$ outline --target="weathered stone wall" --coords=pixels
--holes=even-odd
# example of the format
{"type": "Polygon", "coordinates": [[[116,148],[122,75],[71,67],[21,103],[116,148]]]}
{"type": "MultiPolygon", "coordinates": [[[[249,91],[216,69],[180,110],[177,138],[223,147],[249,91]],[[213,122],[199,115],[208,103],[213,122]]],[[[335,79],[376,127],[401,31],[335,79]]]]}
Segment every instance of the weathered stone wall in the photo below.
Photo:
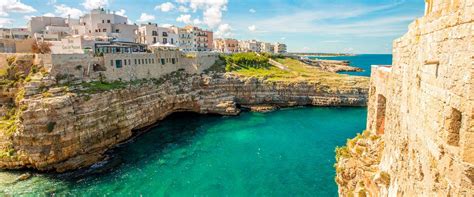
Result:
{"type": "Polygon", "coordinates": [[[7,57],[14,56],[23,61],[27,61],[37,65],[41,65],[49,72],[51,77],[61,83],[70,82],[77,83],[101,80],[108,81],[116,81],[118,80],[127,81],[140,79],[159,78],[167,74],[180,70],[184,70],[190,74],[198,74],[211,67],[219,57],[214,53],[196,53],[191,57],[186,57],[181,51],[158,51],[154,53],[106,54],[102,57],[95,57],[90,54],[38,54],[16,53],[0,53],[0,68],[6,67],[7,63],[6,61],[7,57]],[[117,60],[121,62],[121,66],[117,66],[117,60]]]}
{"type": "Polygon", "coordinates": [[[244,79],[230,75],[218,75],[212,76],[188,75],[181,71],[179,75],[172,76],[167,82],[160,84],[150,82],[145,84],[140,84],[117,90],[112,90],[96,94],[55,91],[54,95],[46,98],[33,95],[26,98],[21,104],[28,106],[26,110],[22,112],[18,131],[8,139],[12,143],[11,147],[15,150],[15,156],[7,158],[0,158],[0,168],[21,168],[28,167],[43,170],[65,171],[88,166],[102,159],[104,152],[110,148],[132,136],[132,130],[146,127],[154,124],[171,113],[182,111],[191,111],[204,114],[211,113],[226,115],[235,115],[239,112],[238,105],[257,105],[264,104],[284,107],[302,105],[329,106],[364,106],[367,101],[368,87],[353,87],[329,88],[317,83],[303,82],[294,83],[290,82],[269,82],[253,78],[244,79]]]}
{"type": "MultiPolygon", "coordinates": [[[[439,1],[427,1],[426,15],[411,24],[408,33],[394,42],[393,67],[373,67],[368,110],[368,130],[382,137],[385,144],[382,154],[382,158],[378,166],[379,171],[388,173],[390,178],[389,185],[379,185],[374,181],[365,182],[366,187],[376,186],[376,191],[368,193],[383,196],[474,196],[474,190],[474,92],[473,88],[474,60],[474,0],[441,0],[439,1]]],[[[357,179],[369,179],[373,172],[366,171],[365,178],[352,176],[352,183],[357,183],[357,179]]],[[[351,185],[340,188],[340,194],[345,195],[351,185]]],[[[348,164],[358,159],[354,157],[342,163],[348,164]]],[[[364,171],[363,165],[356,168],[350,168],[364,171]]],[[[340,170],[347,167],[339,163],[340,170]]]]}

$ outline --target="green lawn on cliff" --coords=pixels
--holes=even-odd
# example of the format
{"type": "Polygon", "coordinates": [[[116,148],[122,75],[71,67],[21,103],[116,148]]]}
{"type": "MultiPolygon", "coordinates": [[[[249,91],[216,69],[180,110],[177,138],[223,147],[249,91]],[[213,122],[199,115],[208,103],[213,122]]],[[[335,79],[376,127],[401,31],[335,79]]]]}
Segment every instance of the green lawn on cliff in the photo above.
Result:
{"type": "MultiPolygon", "coordinates": [[[[360,86],[364,87],[368,86],[369,79],[366,77],[362,77],[352,76],[330,72],[325,71],[313,66],[308,65],[294,59],[277,57],[275,60],[288,68],[287,71],[271,65],[265,66],[257,66],[255,67],[247,65],[243,66],[236,66],[229,72],[245,77],[251,77],[264,78],[270,81],[281,81],[296,82],[300,81],[321,83],[322,84],[333,86],[360,86]]],[[[252,56],[248,57],[252,59],[252,56]]]]}

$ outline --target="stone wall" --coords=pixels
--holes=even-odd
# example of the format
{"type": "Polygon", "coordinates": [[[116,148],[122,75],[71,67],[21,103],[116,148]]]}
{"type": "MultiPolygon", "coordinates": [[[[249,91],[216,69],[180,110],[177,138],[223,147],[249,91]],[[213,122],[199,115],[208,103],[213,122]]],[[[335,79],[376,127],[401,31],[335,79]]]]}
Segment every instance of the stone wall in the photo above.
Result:
{"type": "MultiPolygon", "coordinates": [[[[219,55],[212,53],[196,53],[191,56],[187,56],[178,51],[158,51],[155,53],[135,53],[113,54],[105,54],[101,57],[97,57],[90,54],[48,54],[44,55],[36,54],[35,61],[46,67],[53,77],[61,83],[70,82],[77,83],[101,80],[108,81],[116,81],[118,80],[127,81],[140,79],[159,78],[174,71],[183,70],[191,74],[198,74],[211,67],[217,59],[219,55]]],[[[0,55],[0,65],[2,62],[0,55]]]]}
{"type": "MultiPolygon", "coordinates": [[[[377,188],[373,190],[363,190],[373,195],[386,196],[474,196],[474,190],[474,104],[473,78],[474,70],[474,0],[442,0],[438,1],[427,1],[426,15],[411,24],[408,33],[401,38],[394,41],[393,67],[373,67],[368,108],[368,118],[367,129],[374,135],[380,136],[385,144],[382,153],[382,157],[378,167],[379,172],[389,173],[389,185],[379,185],[372,176],[374,172],[365,171],[365,175],[344,176],[348,180],[339,182],[347,185],[340,185],[340,195],[348,195],[359,181],[363,181],[366,188],[377,188]]],[[[347,167],[351,163],[357,163],[357,157],[350,157],[337,164],[341,171],[337,177],[343,179],[343,174],[350,175],[350,168],[354,171],[364,171],[363,166],[347,167]]],[[[376,151],[369,148],[367,152],[376,151]]]]}

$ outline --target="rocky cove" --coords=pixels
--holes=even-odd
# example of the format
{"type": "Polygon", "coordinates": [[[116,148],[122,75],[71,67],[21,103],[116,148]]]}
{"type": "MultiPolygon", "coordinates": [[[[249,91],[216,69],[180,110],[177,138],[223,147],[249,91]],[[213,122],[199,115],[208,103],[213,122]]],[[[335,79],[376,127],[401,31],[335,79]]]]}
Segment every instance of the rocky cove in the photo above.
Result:
{"type": "Polygon", "coordinates": [[[239,114],[241,106],[257,106],[261,105],[279,107],[306,106],[366,106],[368,91],[368,78],[356,77],[346,78],[342,85],[330,86],[325,83],[306,81],[278,81],[268,80],[264,78],[244,77],[229,73],[221,74],[188,74],[182,70],[163,77],[166,80],[143,80],[128,83],[118,88],[105,91],[93,92],[86,91],[81,87],[60,87],[52,88],[46,93],[38,93],[25,96],[19,103],[26,108],[20,114],[19,120],[15,123],[18,129],[13,134],[0,136],[2,148],[7,148],[13,152],[10,156],[0,158],[0,167],[6,169],[32,168],[42,171],[53,171],[62,172],[87,167],[102,160],[105,152],[110,149],[133,136],[133,132],[153,125],[172,113],[187,111],[203,114],[235,115],[239,114]]]}

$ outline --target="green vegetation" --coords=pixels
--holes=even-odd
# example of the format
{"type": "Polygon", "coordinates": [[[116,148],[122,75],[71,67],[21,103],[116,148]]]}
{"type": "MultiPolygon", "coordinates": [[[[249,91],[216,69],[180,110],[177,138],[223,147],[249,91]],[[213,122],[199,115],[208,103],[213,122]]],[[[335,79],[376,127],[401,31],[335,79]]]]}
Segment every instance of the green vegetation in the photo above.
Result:
{"type": "Polygon", "coordinates": [[[219,55],[219,59],[217,60],[216,61],[209,69],[205,70],[205,73],[214,72],[221,73],[225,72],[226,63],[225,56],[223,55],[219,55]]]}
{"type": "Polygon", "coordinates": [[[276,58],[275,60],[288,68],[288,70],[284,70],[264,62],[264,61],[268,61],[268,55],[263,55],[259,57],[259,62],[257,62],[263,66],[252,66],[256,63],[247,60],[250,58],[257,58],[256,54],[236,54],[226,58],[227,64],[226,70],[231,70],[231,72],[244,77],[251,77],[264,78],[269,81],[281,81],[296,82],[300,81],[320,83],[322,88],[325,86],[328,88],[351,87],[368,87],[369,79],[365,77],[358,77],[340,74],[324,71],[318,68],[310,66],[294,59],[288,58],[276,58]]]}
{"type": "Polygon", "coordinates": [[[346,158],[350,157],[350,153],[348,148],[349,147],[345,146],[338,147],[340,146],[336,147],[335,151],[336,155],[336,159],[337,163],[341,158],[346,158]]]}
{"type": "MultiPolygon", "coordinates": [[[[16,123],[19,119],[21,115],[22,111],[26,110],[28,106],[20,106],[19,104],[23,99],[25,95],[25,89],[23,88],[23,84],[32,80],[32,75],[36,74],[39,70],[36,65],[32,65],[26,61],[17,61],[16,56],[11,56],[7,58],[7,65],[3,65],[0,69],[0,90],[5,91],[9,90],[15,93],[10,96],[11,101],[6,104],[5,109],[7,111],[5,115],[0,118],[0,129],[4,134],[8,136],[13,134],[17,129],[16,123]]],[[[5,155],[3,150],[1,154],[5,155]]],[[[9,153],[12,151],[6,151],[9,153]]]]}
{"type": "Polygon", "coordinates": [[[52,132],[54,129],[56,125],[56,122],[48,122],[47,127],[48,132],[52,132]]]}
{"type": "Polygon", "coordinates": [[[257,53],[236,53],[238,54],[228,55],[230,56],[225,56],[226,66],[225,70],[228,72],[233,71],[245,69],[267,69],[271,67],[271,65],[267,62],[269,61],[268,57],[267,57],[260,55],[255,54],[257,53]]]}
{"type": "Polygon", "coordinates": [[[15,153],[15,150],[14,149],[10,147],[7,147],[3,149],[0,149],[0,158],[6,158],[13,157],[15,153]]]}

